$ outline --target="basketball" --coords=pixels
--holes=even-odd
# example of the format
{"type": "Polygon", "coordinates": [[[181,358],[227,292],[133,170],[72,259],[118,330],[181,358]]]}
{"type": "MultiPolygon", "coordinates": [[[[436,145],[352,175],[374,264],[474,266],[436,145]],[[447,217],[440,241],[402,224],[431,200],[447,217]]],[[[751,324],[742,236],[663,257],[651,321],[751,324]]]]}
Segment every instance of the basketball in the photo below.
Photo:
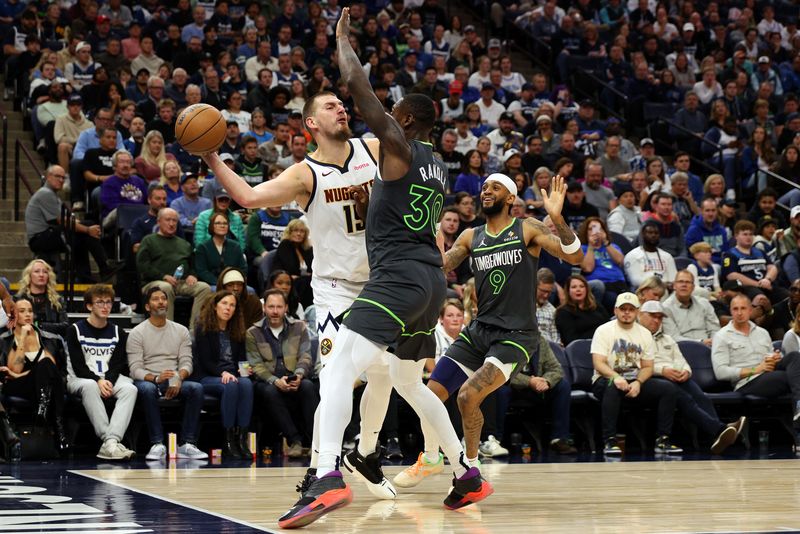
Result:
{"type": "Polygon", "coordinates": [[[185,150],[192,154],[201,154],[217,150],[224,141],[226,132],[226,122],[219,110],[208,104],[195,104],[186,108],[179,116],[176,121],[175,130],[176,139],[185,150]]]}

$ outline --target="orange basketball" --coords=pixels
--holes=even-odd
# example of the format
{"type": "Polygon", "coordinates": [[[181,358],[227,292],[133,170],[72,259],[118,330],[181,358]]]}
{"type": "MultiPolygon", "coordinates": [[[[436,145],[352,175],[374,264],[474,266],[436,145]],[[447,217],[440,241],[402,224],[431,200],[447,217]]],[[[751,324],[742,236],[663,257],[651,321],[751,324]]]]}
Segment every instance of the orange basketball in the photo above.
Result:
{"type": "Polygon", "coordinates": [[[208,104],[194,104],[184,109],[177,119],[175,127],[176,139],[185,150],[192,154],[201,154],[217,150],[224,141],[226,133],[226,122],[219,110],[208,104]]]}

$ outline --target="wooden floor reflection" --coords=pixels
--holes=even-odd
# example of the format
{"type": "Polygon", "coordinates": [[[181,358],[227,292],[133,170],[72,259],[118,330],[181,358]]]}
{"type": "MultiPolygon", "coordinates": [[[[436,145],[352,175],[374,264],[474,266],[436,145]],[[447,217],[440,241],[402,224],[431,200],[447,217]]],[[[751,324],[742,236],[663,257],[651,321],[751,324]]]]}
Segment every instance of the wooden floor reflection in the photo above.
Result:
{"type": "MultiPolygon", "coordinates": [[[[800,531],[800,460],[730,461],[544,464],[484,464],[483,473],[495,485],[495,494],[483,503],[454,512],[443,509],[441,502],[449,487],[449,477],[441,475],[423,483],[413,492],[403,491],[395,501],[378,501],[357,481],[348,477],[356,495],[353,504],[311,525],[306,531],[333,533],[467,533],[472,534],[545,532],[549,533],[734,532],[800,531]]],[[[104,470],[78,472],[110,483],[239,520],[270,530],[278,530],[276,520],[297,498],[294,488],[305,470],[301,468],[252,468],[104,470]]],[[[385,473],[391,478],[401,468],[388,466],[385,473]]]]}

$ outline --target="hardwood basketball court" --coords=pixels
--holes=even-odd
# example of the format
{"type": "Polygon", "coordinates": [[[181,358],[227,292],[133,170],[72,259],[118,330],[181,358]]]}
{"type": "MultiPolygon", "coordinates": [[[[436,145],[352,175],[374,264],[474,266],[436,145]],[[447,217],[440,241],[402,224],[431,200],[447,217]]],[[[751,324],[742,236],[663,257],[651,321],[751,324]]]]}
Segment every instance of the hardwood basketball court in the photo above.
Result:
{"type": "MultiPolygon", "coordinates": [[[[557,533],[602,532],[800,532],[800,461],[788,460],[738,460],[523,464],[484,464],[482,471],[495,487],[495,494],[482,503],[453,512],[444,509],[441,503],[451,482],[444,473],[419,485],[414,492],[403,490],[395,501],[378,501],[357,481],[345,474],[355,493],[354,503],[307,527],[306,531],[338,533],[361,532],[372,534],[405,532],[498,534],[538,532],[557,533]]],[[[300,467],[188,468],[184,466],[143,469],[73,470],[69,473],[202,512],[246,526],[269,531],[278,531],[276,519],[296,501],[295,486],[306,470],[300,467]]],[[[385,471],[389,479],[401,470],[399,466],[386,466],[385,471]]]]}

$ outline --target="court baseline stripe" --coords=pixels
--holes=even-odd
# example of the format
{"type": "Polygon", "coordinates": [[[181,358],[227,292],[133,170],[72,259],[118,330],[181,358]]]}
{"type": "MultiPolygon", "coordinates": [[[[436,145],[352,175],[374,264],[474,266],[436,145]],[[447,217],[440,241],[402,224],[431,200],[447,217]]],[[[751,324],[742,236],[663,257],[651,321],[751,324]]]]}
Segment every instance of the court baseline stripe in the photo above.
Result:
{"type": "Polygon", "coordinates": [[[272,534],[277,534],[277,531],[270,530],[264,527],[250,523],[246,521],[201,508],[166,497],[149,492],[145,490],[138,489],[119,482],[109,480],[82,472],[79,470],[68,470],[69,473],[78,475],[100,482],[118,487],[129,491],[147,496],[202,513],[210,515],[251,528],[272,534]]]}

